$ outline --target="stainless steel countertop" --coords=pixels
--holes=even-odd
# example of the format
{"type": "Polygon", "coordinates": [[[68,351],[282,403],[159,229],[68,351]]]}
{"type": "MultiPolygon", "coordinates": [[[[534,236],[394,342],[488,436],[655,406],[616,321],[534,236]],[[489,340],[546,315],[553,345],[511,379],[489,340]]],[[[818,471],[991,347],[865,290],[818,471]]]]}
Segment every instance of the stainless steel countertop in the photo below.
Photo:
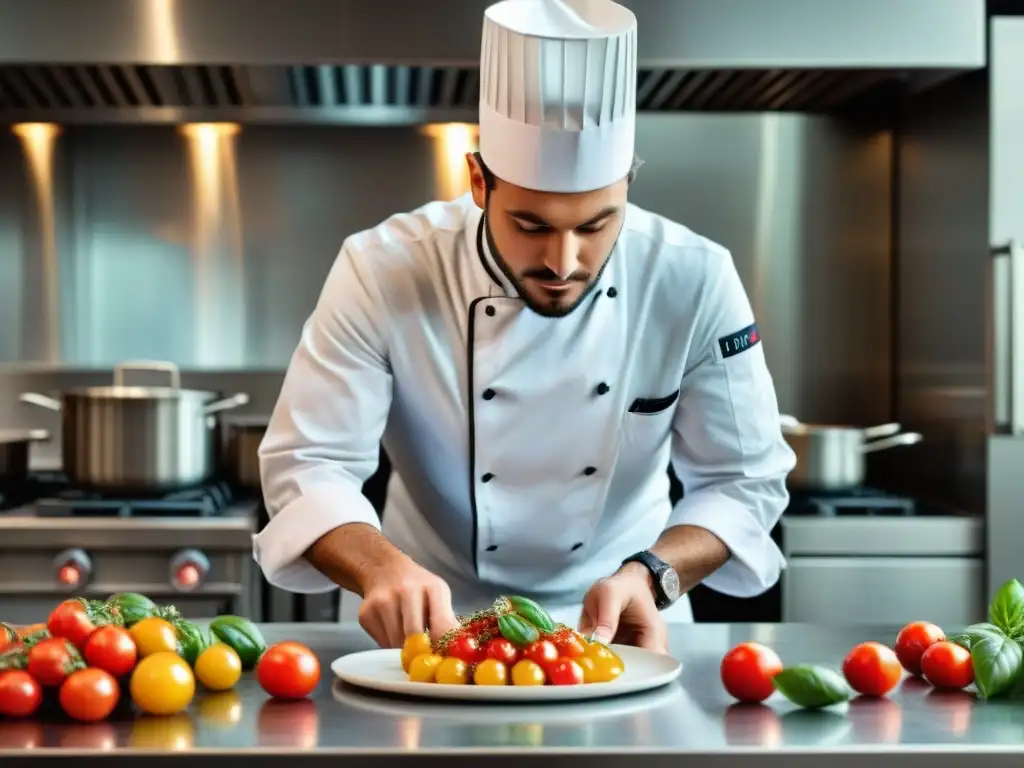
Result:
{"type": "Polygon", "coordinates": [[[528,753],[531,766],[563,764],[585,758],[588,768],[621,765],[628,759],[642,766],[682,765],[682,760],[699,760],[702,766],[768,766],[845,768],[867,764],[873,766],[1019,766],[1024,758],[1024,703],[982,703],[969,693],[938,693],[907,677],[888,700],[855,700],[838,711],[799,711],[776,694],[765,706],[733,706],[718,679],[718,665],[726,650],[743,640],[754,640],[774,647],[786,663],[825,663],[837,668],[853,643],[869,639],[892,643],[897,628],[830,629],[801,625],[686,625],[672,627],[671,652],[685,664],[679,681],[663,689],[630,697],[571,705],[524,706],[466,705],[391,699],[336,684],[328,665],[341,654],[374,647],[357,627],[322,624],[265,625],[268,643],[291,638],[306,643],[319,654],[324,675],[311,700],[287,703],[268,700],[250,674],[231,693],[199,694],[187,714],[165,718],[122,718],[89,726],[63,721],[0,722],[0,765],[11,768],[42,758],[64,757],[76,765],[107,765],[145,757],[147,768],[189,757],[188,766],[211,765],[235,754],[246,766],[280,765],[284,753],[290,764],[336,766],[343,756],[347,765],[395,766],[445,756],[444,765],[521,766],[528,753]]]}

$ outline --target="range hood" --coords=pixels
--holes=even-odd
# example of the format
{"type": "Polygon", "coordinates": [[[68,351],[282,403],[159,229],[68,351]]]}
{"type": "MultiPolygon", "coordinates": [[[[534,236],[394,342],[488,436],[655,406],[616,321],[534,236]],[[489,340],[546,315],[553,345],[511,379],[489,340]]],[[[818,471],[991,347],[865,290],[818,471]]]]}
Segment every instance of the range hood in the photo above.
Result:
{"type": "MultiPolygon", "coordinates": [[[[475,120],[479,89],[478,66],[482,14],[489,0],[33,0],[0,0],[0,121],[51,120],[61,122],[177,122],[205,120],[387,124],[475,120]]],[[[638,107],[641,112],[768,110],[830,112],[887,102],[986,64],[986,0],[620,0],[637,14],[640,41],[638,107]]]]}

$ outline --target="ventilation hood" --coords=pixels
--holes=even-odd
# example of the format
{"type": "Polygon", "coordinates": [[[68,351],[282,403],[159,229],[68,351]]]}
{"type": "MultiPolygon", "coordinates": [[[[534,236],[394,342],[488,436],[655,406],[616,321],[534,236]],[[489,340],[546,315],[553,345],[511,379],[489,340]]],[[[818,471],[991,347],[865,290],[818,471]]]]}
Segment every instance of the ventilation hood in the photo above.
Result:
{"type": "MultiPolygon", "coordinates": [[[[0,0],[0,121],[115,122],[160,123],[211,120],[385,124],[475,120],[479,88],[478,64],[482,13],[492,0],[30,0],[0,0]]],[[[641,112],[718,111],[785,111],[832,112],[885,103],[986,64],[986,0],[620,0],[636,14],[640,33],[638,107],[641,112]]]]}

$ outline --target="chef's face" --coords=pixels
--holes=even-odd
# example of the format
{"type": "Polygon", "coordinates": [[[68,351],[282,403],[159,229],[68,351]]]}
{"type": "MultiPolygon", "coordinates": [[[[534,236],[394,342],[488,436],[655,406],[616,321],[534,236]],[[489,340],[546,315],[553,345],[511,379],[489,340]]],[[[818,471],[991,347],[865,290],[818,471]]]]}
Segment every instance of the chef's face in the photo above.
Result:
{"type": "Polygon", "coordinates": [[[493,177],[481,165],[478,157],[470,153],[468,160],[474,202],[486,212],[486,232],[493,257],[529,307],[539,314],[551,317],[566,316],[579,305],[596,283],[611,253],[624,221],[628,183],[626,178],[605,188],[583,193],[548,193],[526,189],[493,177]]]}

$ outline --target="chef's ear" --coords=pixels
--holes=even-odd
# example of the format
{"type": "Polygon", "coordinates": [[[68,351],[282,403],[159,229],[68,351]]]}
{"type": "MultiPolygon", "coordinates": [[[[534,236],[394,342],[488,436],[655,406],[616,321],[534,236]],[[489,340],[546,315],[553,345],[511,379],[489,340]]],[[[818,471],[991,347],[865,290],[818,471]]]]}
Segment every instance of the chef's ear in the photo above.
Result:
{"type": "Polygon", "coordinates": [[[474,201],[478,207],[485,210],[488,192],[494,189],[494,176],[483,162],[479,152],[466,153],[467,166],[469,171],[471,191],[474,201]]]}

